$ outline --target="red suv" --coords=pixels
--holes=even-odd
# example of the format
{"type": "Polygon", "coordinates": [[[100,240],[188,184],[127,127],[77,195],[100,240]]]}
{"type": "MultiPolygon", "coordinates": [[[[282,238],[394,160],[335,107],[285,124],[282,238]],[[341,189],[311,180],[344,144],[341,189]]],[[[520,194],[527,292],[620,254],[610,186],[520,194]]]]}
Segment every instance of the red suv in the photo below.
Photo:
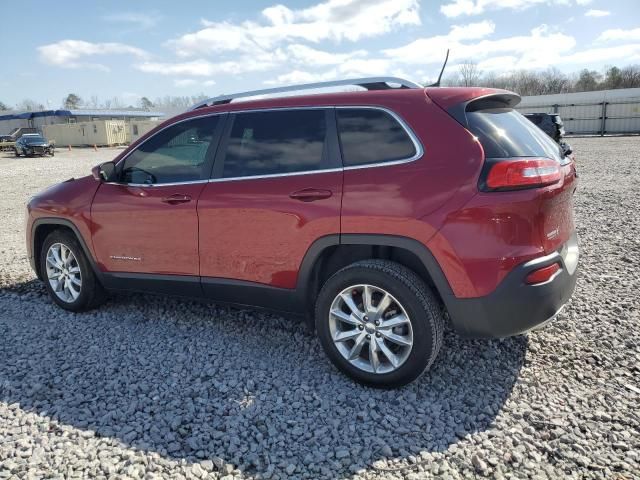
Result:
{"type": "Polygon", "coordinates": [[[385,77],[300,86],[295,88],[357,84],[368,90],[230,102],[240,97],[289,90],[275,89],[215,98],[161,124],[111,161],[94,168],[92,175],[54,185],[28,203],[27,247],[33,268],[58,306],[75,312],[98,306],[107,290],[134,290],[206,298],[217,302],[270,308],[303,315],[312,321],[328,357],[341,370],[362,383],[390,388],[411,382],[432,364],[442,343],[445,318],[461,335],[489,338],[517,335],[543,325],[558,313],[574,291],[578,258],[572,199],[577,184],[574,164],[546,134],[513,109],[520,97],[508,91],[479,88],[424,88],[404,80],[385,77]]]}

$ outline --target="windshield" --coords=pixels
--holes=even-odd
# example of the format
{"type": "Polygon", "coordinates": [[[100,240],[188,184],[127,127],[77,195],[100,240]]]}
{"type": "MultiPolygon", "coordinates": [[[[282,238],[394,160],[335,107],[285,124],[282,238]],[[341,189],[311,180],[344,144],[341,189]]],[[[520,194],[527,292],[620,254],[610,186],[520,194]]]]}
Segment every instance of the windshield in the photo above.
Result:
{"type": "Polygon", "coordinates": [[[27,144],[46,143],[46,139],[44,137],[38,136],[30,136],[26,137],[23,137],[25,143],[27,144]]]}
{"type": "Polygon", "coordinates": [[[470,132],[477,136],[484,149],[487,158],[538,157],[545,157],[562,161],[560,146],[556,143],[545,133],[521,114],[510,108],[491,108],[465,112],[470,132]]]}

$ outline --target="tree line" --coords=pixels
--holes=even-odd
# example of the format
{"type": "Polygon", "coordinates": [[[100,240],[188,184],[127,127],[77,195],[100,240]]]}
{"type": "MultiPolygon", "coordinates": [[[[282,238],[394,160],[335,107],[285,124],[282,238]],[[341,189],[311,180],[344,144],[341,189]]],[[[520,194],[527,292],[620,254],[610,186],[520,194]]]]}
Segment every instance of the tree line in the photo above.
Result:
{"type": "Polygon", "coordinates": [[[456,72],[443,78],[442,86],[478,86],[511,90],[523,96],[540,95],[640,87],[640,65],[632,65],[624,67],[610,66],[601,71],[585,69],[568,75],[555,68],[551,68],[541,71],[523,70],[500,74],[493,72],[483,73],[475,62],[468,61],[459,65],[456,72]]]}
{"type": "MultiPolygon", "coordinates": [[[[513,91],[523,96],[551,94],[640,87],[640,65],[632,65],[624,67],[610,66],[601,71],[585,69],[568,75],[555,68],[550,68],[544,71],[522,70],[501,74],[493,72],[483,72],[475,62],[467,61],[458,66],[457,71],[444,77],[442,82],[442,86],[478,86],[504,89],[513,91]]],[[[158,110],[168,114],[180,112],[207,98],[204,94],[185,96],[169,96],[159,97],[152,101],[145,95],[132,104],[124,101],[118,96],[102,100],[95,94],[85,100],[75,93],[71,93],[61,100],[60,107],[68,109],[88,108],[101,109],[129,109],[158,110]]],[[[44,110],[50,107],[30,99],[25,99],[12,107],[0,101],[0,111],[16,110],[21,111],[31,111],[44,110]]]]}
{"type": "Polygon", "coordinates": [[[158,97],[153,101],[145,96],[133,103],[123,101],[120,97],[114,97],[102,100],[95,94],[85,100],[76,93],[70,93],[64,97],[59,105],[54,107],[46,106],[42,103],[29,99],[24,100],[12,107],[0,101],[0,111],[8,111],[12,110],[21,111],[37,111],[55,108],[74,109],[140,109],[150,111],[151,109],[172,112],[183,111],[196,103],[209,97],[203,94],[188,96],[170,96],[158,97]]]}

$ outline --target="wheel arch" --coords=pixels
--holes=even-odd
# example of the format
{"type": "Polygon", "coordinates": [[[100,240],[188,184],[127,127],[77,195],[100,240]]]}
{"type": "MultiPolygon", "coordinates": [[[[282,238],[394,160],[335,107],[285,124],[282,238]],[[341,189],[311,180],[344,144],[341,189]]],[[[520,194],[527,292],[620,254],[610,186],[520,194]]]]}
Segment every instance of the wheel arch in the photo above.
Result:
{"type": "Polygon", "coordinates": [[[38,278],[42,281],[40,260],[42,247],[47,236],[52,232],[56,230],[64,230],[68,231],[74,235],[78,241],[95,274],[100,278],[100,271],[97,267],[92,254],[78,228],[72,221],[60,218],[47,218],[36,219],[33,224],[30,238],[34,269],[38,278]]]}
{"type": "Polygon", "coordinates": [[[345,266],[360,260],[371,259],[385,259],[395,261],[405,266],[413,271],[429,285],[442,303],[446,306],[448,298],[452,297],[452,290],[444,274],[437,261],[429,249],[422,243],[407,237],[379,234],[344,234],[322,237],[312,244],[304,258],[298,276],[297,287],[302,303],[307,306],[315,304],[315,297],[326,280],[334,273],[345,266]]]}

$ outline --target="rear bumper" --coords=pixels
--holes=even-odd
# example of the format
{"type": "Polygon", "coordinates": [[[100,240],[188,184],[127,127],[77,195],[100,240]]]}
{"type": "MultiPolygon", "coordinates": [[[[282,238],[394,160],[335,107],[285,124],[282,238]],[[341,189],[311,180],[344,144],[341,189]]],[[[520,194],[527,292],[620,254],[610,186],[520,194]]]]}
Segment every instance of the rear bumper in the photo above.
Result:
{"type": "Polygon", "coordinates": [[[501,338],[519,334],[542,327],[557,315],[571,296],[574,290],[577,276],[578,252],[577,234],[575,232],[560,250],[549,255],[533,260],[521,265],[508,274],[495,291],[484,297],[460,299],[452,296],[444,300],[454,327],[458,333],[464,336],[479,338],[501,338]],[[524,283],[525,276],[533,270],[555,263],[559,262],[562,268],[553,278],[543,284],[529,285],[524,283]]]}

